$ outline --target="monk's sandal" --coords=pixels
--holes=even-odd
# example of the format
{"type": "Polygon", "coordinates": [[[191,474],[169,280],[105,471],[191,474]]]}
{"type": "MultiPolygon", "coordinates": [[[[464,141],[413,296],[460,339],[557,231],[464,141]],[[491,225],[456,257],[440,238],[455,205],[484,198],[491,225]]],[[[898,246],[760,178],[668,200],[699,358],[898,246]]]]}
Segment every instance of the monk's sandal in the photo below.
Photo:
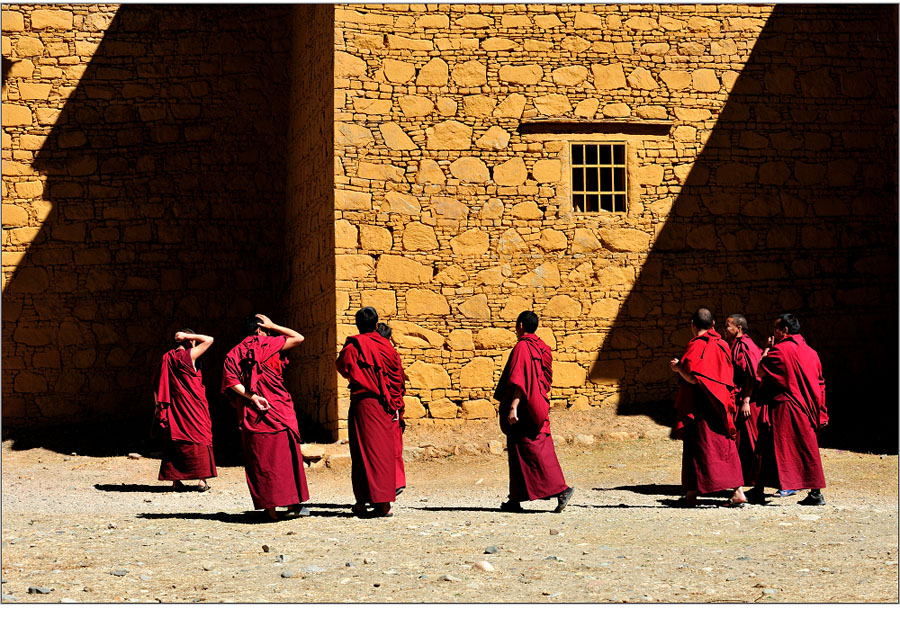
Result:
{"type": "Polygon", "coordinates": [[[519,502],[510,500],[502,503],[501,502],[500,509],[502,512],[515,513],[521,513],[525,511],[521,506],[519,502]]]}
{"type": "Polygon", "coordinates": [[[570,500],[575,488],[569,487],[558,495],[558,504],[554,511],[556,513],[561,513],[565,508],[570,500]]]}

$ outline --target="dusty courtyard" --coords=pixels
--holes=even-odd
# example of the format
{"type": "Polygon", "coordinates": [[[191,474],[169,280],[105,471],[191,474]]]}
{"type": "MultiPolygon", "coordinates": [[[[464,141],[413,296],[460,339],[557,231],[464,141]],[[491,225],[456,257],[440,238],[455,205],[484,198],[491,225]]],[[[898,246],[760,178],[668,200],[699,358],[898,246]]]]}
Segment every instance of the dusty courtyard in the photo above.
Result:
{"type": "Polygon", "coordinates": [[[552,502],[531,503],[527,514],[500,513],[497,508],[506,489],[505,455],[487,452],[487,439],[499,439],[490,424],[468,437],[482,449],[477,455],[451,449],[454,433],[407,432],[407,443],[416,459],[407,463],[408,489],[398,498],[393,519],[363,520],[352,517],[349,468],[320,466],[308,469],[312,517],[267,524],[253,511],[241,467],[221,467],[209,493],[174,493],[155,479],[159,462],[153,458],[89,457],[62,454],[39,448],[16,450],[6,441],[2,459],[2,590],[4,603],[115,602],[338,602],[787,603],[898,603],[898,459],[825,448],[823,458],[828,484],[825,507],[800,507],[795,497],[735,510],[717,507],[724,497],[702,499],[703,507],[691,510],[672,507],[679,494],[680,443],[668,439],[663,428],[589,433],[563,416],[554,431],[570,441],[557,449],[568,481],[577,491],[563,514],[551,514],[552,502]],[[577,441],[578,430],[596,438],[577,441]]]}

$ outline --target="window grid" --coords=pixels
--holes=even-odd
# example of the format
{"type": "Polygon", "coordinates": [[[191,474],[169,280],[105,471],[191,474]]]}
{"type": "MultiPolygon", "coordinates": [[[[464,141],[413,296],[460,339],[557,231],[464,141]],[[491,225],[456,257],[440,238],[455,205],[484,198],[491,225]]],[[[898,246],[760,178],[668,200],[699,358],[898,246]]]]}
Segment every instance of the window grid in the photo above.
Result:
{"type": "Polygon", "coordinates": [[[627,209],[627,176],[625,142],[596,142],[594,143],[572,143],[570,156],[572,200],[576,212],[619,212],[624,213],[627,209]]]}

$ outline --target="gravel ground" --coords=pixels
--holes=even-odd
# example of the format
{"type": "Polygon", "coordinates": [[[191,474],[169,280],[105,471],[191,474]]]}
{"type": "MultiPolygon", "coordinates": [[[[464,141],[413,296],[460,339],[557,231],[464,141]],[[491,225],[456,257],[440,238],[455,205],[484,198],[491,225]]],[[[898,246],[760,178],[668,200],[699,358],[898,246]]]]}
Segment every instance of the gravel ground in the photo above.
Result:
{"type": "Polygon", "coordinates": [[[174,493],[156,479],[159,461],[149,458],[71,456],[40,449],[15,451],[5,442],[2,463],[2,585],[3,603],[118,602],[229,602],[408,603],[412,602],[623,603],[898,603],[898,457],[823,449],[827,487],[825,507],[800,507],[793,498],[770,501],[770,505],[728,509],[716,507],[725,497],[700,499],[704,506],[691,510],[672,507],[679,494],[680,443],[648,432],[642,439],[598,440],[594,446],[565,445],[557,449],[568,481],[577,491],[564,514],[550,513],[555,501],[530,503],[526,514],[503,514],[496,508],[506,494],[505,453],[425,458],[406,464],[409,487],[399,498],[392,519],[360,520],[349,515],[352,498],[348,468],[310,468],[311,517],[267,524],[253,511],[241,467],[222,467],[207,494],[174,493]]]}

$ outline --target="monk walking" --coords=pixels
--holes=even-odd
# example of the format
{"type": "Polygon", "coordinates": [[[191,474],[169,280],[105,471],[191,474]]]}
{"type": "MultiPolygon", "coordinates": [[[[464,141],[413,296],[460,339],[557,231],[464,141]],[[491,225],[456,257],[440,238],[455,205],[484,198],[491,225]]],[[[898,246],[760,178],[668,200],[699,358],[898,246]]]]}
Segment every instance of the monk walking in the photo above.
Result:
{"type": "Polygon", "coordinates": [[[309,496],[300,447],[301,440],[292,398],[284,386],[283,371],[288,362],[283,353],[303,342],[303,336],[294,330],[274,324],[268,317],[258,313],[245,321],[246,338],[229,352],[225,360],[221,392],[228,393],[238,409],[247,482],[255,509],[264,509],[270,520],[279,520],[278,506],[288,506],[290,513],[301,516],[309,516],[309,510],[299,504],[308,500],[309,496]]]}
{"type": "Polygon", "coordinates": [[[524,311],[518,317],[515,328],[518,341],[511,352],[493,397],[500,402],[500,429],[507,437],[509,473],[509,499],[499,507],[503,512],[524,512],[520,502],[557,497],[557,505],[554,511],[558,513],[563,511],[571,498],[574,489],[566,484],[552,441],[549,419],[549,397],[552,381],[552,356],[550,348],[535,334],[539,323],[538,316],[530,311],[524,311]]]}
{"type": "Polygon", "coordinates": [[[753,398],[755,392],[759,386],[760,381],[757,375],[757,370],[761,355],[761,351],[747,333],[748,325],[746,318],[740,314],[732,314],[725,320],[724,337],[730,346],[734,373],[735,398],[737,407],[736,424],[737,430],[736,441],[743,474],[743,485],[752,485],[754,459],[754,452],[759,430],[758,423],[760,408],[753,398]]]}
{"type": "Polygon", "coordinates": [[[820,490],[826,486],[818,445],[818,431],[829,423],[825,399],[825,383],[818,354],[808,345],[800,333],[800,324],[795,315],[787,313],[780,316],[774,323],[773,336],[769,338],[757,371],[761,379],[760,397],[764,405],[757,451],[758,475],[753,489],[748,494],[752,502],[765,503],[764,487],[778,487],[780,492],[810,489],[809,493],[799,504],[816,506],[826,504],[820,490]]]}
{"type": "Polygon", "coordinates": [[[707,308],[699,308],[691,318],[691,329],[693,335],[681,359],[673,359],[670,363],[671,369],[680,376],[676,408],[678,421],[673,431],[673,437],[683,439],[682,482],[686,494],[682,502],[687,507],[696,507],[698,494],[707,494],[729,489],[734,491],[726,506],[739,507],[748,502],[741,489],[743,477],[735,439],[737,431],[734,424],[735,410],[733,371],[730,348],[714,329],[714,318],[707,308]]]}
{"type": "Polygon", "coordinates": [[[347,338],[336,362],[337,371],[349,381],[351,400],[348,418],[352,485],[355,498],[354,514],[363,517],[388,517],[392,515],[391,505],[396,499],[398,487],[396,453],[398,423],[403,417],[404,405],[403,396],[405,388],[403,367],[398,354],[389,340],[377,332],[378,314],[372,307],[364,307],[356,313],[356,324],[359,334],[347,338]],[[367,503],[374,507],[371,513],[367,508],[367,503]]]}
{"type": "Polygon", "coordinates": [[[193,490],[204,492],[210,489],[206,479],[217,476],[212,445],[212,425],[198,358],[213,344],[213,337],[194,333],[190,328],[175,333],[174,339],[179,345],[165,354],[154,377],[155,425],[162,429],[166,437],[165,451],[162,458],[158,479],[173,482],[173,488],[179,491],[193,490]],[[199,479],[197,486],[187,487],[182,481],[199,479]]]}

